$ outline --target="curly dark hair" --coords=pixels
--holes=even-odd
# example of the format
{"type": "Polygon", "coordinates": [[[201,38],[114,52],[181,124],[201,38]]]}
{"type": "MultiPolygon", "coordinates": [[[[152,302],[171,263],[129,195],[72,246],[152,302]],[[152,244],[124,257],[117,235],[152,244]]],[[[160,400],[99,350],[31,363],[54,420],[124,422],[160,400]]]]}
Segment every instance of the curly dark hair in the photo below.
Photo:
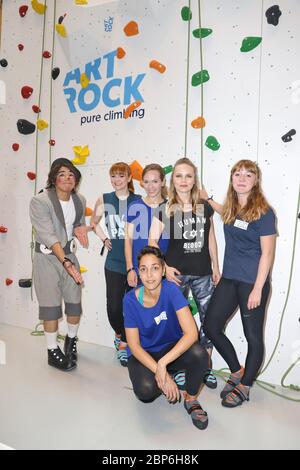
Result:
{"type": "Polygon", "coordinates": [[[55,160],[54,160],[49,171],[46,189],[49,189],[55,187],[56,179],[61,167],[65,167],[67,168],[74,174],[75,178],[75,187],[73,191],[75,192],[76,191],[81,179],[81,174],[79,170],[75,167],[71,161],[65,158],[59,158],[55,160]]]}

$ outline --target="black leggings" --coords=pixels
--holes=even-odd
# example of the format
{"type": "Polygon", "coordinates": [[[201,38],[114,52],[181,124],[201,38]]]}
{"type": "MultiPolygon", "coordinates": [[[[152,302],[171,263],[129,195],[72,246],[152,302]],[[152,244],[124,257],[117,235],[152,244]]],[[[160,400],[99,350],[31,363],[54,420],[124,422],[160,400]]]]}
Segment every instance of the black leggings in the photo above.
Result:
{"type": "Polygon", "coordinates": [[[227,363],[232,373],[237,372],[241,367],[235,350],[232,344],[224,333],[224,328],[226,323],[238,306],[241,314],[244,333],[248,344],[248,351],[245,366],[245,372],[241,383],[250,387],[253,383],[262,364],[264,353],[264,348],[263,331],[265,315],[265,309],[269,294],[270,288],[269,281],[266,281],[262,291],[262,296],[260,306],[252,310],[248,310],[247,305],[249,295],[253,288],[253,284],[221,278],[210,301],[204,324],[204,329],[205,333],[212,341],[217,350],[227,363]]]}
{"type": "MultiPolygon", "coordinates": [[[[186,389],[188,394],[196,396],[203,381],[203,378],[208,366],[209,357],[207,351],[198,342],[194,344],[178,358],[167,366],[168,372],[173,373],[183,370],[186,372],[186,389]]],[[[157,384],[154,373],[138,361],[134,356],[130,356],[128,363],[128,368],[130,379],[133,385],[134,392],[138,399],[145,403],[153,402],[162,393],[157,384]]],[[[159,352],[148,353],[157,361],[175,346],[175,343],[169,347],[159,352]]]]}
{"type": "Polygon", "coordinates": [[[124,326],[123,309],[123,298],[128,289],[127,280],[127,276],[123,274],[105,269],[106,289],[107,310],[108,318],[110,324],[116,334],[121,335],[121,340],[126,343],[126,338],[124,326]]]}

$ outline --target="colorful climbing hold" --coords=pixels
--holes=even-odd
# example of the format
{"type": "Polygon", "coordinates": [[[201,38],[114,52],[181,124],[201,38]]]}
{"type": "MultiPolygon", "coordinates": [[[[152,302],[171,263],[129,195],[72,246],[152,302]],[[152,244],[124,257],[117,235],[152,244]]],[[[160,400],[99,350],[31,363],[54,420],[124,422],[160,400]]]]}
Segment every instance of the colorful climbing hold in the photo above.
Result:
{"type": "Polygon", "coordinates": [[[241,52],[248,52],[252,50],[258,46],[261,43],[262,39],[261,37],[247,37],[243,39],[241,48],[240,49],[241,52]]]}
{"type": "Polygon", "coordinates": [[[86,5],[88,4],[88,0],[75,0],[75,4],[78,5],[86,5]]]}
{"type": "Polygon", "coordinates": [[[265,15],[267,18],[268,25],[269,24],[273,24],[271,25],[277,26],[279,21],[279,19],[282,13],[278,5],[273,5],[273,6],[267,9],[265,13],[265,15]]]}
{"type": "Polygon", "coordinates": [[[192,18],[192,13],[191,9],[187,6],[186,6],[181,9],[181,17],[183,21],[190,21],[192,18]]]}
{"type": "Polygon", "coordinates": [[[130,168],[132,179],[139,181],[143,180],[142,179],[143,168],[138,161],[134,160],[129,166],[130,168]]]}
{"type": "Polygon", "coordinates": [[[73,150],[75,154],[75,158],[71,160],[74,165],[81,165],[86,163],[86,158],[90,155],[89,146],[87,145],[83,146],[73,146],[73,150]]]}
{"type": "Polygon", "coordinates": [[[85,216],[87,216],[87,217],[92,215],[93,211],[91,208],[87,207],[86,206],[85,212],[85,216]]]}
{"type": "Polygon", "coordinates": [[[122,59],[126,54],[125,50],[121,47],[118,47],[117,50],[117,57],[118,59],[122,59]]]}
{"type": "Polygon", "coordinates": [[[19,133],[26,135],[31,134],[35,132],[36,128],[35,124],[32,123],[27,120],[23,119],[19,119],[17,122],[17,126],[19,133]]]}
{"type": "Polygon", "coordinates": [[[33,90],[33,88],[27,85],[25,86],[23,86],[21,90],[21,94],[24,99],[28,99],[32,94],[33,90]]]}
{"type": "Polygon", "coordinates": [[[13,280],[8,278],[7,277],[5,281],[6,285],[7,286],[8,286],[12,284],[13,282],[13,280]]]}
{"type": "Polygon", "coordinates": [[[141,105],[143,103],[139,100],[136,101],[128,106],[124,112],[123,117],[125,118],[123,119],[128,119],[133,111],[141,105]]]}
{"type": "Polygon", "coordinates": [[[53,80],[54,80],[58,77],[60,73],[60,69],[57,67],[56,67],[52,69],[52,76],[53,80]]]}
{"type": "Polygon", "coordinates": [[[210,79],[210,78],[209,74],[207,70],[202,70],[199,72],[195,73],[192,77],[192,86],[197,86],[206,82],[210,79]]]}
{"type": "Polygon", "coordinates": [[[163,168],[163,170],[164,174],[166,175],[172,172],[173,170],[173,166],[171,165],[169,165],[163,168]]]}
{"type": "Polygon", "coordinates": [[[34,112],[35,113],[37,114],[41,112],[41,110],[39,106],[38,105],[34,105],[33,104],[32,109],[34,112]]]}
{"type": "Polygon", "coordinates": [[[206,123],[205,119],[201,116],[199,116],[199,117],[195,119],[191,122],[191,126],[196,129],[203,128],[205,127],[206,123]]]}
{"type": "Polygon", "coordinates": [[[197,305],[193,296],[192,295],[188,297],[189,307],[193,316],[194,316],[198,313],[198,309],[197,305]]]}
{"type": "Polygon", "coordinates": [[[205,144],[208,148],[214,151],[217,151],[220,147],[220,145],[216,138],[214,136],[211,136],[207,137],[205,144]]]}
{"type": "Polygon", "coordinates": [[[84,273],[88,271],[87,267],[83,266],[80,266],[80,273],[84,273]]]}
{"type": "Polygon", "coordinates": [[[161,73],[164,73],[166,70],[166,66],[162,64],[156,60],[152,60],[149,64],[149,67],[154,69],[161,73]]]}
{"type": "Polygon", "coordinates": [[[130,37],[131,36],[138,35],[139,33],[138,24],[134,21],[130,21],[124,28],[123,30],[126,36],[130,37]]]}
{"type": "Polygon", "coordinates": [[[18,48],[21,52],[24,48],[24,45],[20,43],[19,45],[18,43],[18,48]]]}
{"type": "Polygon", "coordinates": [[[292,141],[292,136],[296,134],[296,130],[295,129],[291,129],[291,130],[280,138],[286,143],[292,141]]]}
{"type": "Polygon", "coordinates": [[[1,225],[0,228],[0,233],[7,233],[8,231],[8,229],[6,227],[1,225]]]}
{"type": "Polygon", "coordinates": [[[18,281],[19,287],[24,288],[30,288],[32,285],[32,279],[21,279],[18,281]]]}
{"type": "Polygon", "coordinates": [[[50,146],[54,146],[56,142],[54,139],[50,139],[49,142],[50,146]]]}
{"type": "Polygon", "coordinates": [[[63,37],[67,37],[67,32],[65,26],[62,24],[57,23],[55,28],[58,34],[59,34],[63,37]]]}
{"type": "Polygon", "coordinates": [[[8,61],[5,59],[1,59],[0,61],[0,65],[4,68],[8,66],[8,61]]]}
{"type": "Polygon", "coordinates": [[[31,3],[33,9],[36,13],[41,14],[41,15],[45,13],[47,7],[46,5],[39,2],[37,1],[39,0],[32,0],[31,3]]]}
{"type": "Polygon", "coordinates": [[[193,31],[193,35],[194,37],[199,39],[200,38],[204,38],[211,34],[213,30],[208,28],[198,28],[194,30],[193,31]]]}
{"type": "Polygon", "coordinates": [[[48,51],[44,51],[43,53],[43,57],[49,59],[47,58],[51,58],[51,53],[48,51]]]}
{"type": "Polygon", "coordinates": [[[19,7],[19,14],[21,17],[25,17],[26,14],[28,10],[28,5],[23,5],[19,7]]]}
{"type": "Polygon", "coordinates": [[[27,177],[31,180],[35,180],[36,178],[36,174],[33,172],[27,172],[27,177]]]}
{"type": "Polygon", "coordinates": [[[66,12],[65,14],[60,16],[58,20],[58,24],[62,24],[63,21],[66,16],[66,12]]]}
{"type": "Polygon", "coordinates": [[[18,151],[19,149],[19,144],[18,143],[14,143],[12,146],[12,148],[14,151],[18,151]]]}
{"type": "Polygon", "coordinates": [[[38,130],[42,131],[43,130],[47,128],[48,128],[48,122],[42,119],[38,119],[37,124],[37,126],[38,130]]]}
{"type": "Polygon", "coordinates": [[[86,88],[89,85],[90,81],[87,75],[85,74],[87,73],[82,73],[80,76],[80,83],[82,88],[86,88]]]}

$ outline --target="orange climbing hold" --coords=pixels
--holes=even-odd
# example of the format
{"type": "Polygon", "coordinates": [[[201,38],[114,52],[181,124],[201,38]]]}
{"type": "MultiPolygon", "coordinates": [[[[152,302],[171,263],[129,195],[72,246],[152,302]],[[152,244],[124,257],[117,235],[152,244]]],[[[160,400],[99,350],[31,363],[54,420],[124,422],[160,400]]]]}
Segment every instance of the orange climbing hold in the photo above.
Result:
{"type": "Polygon", "coordinates": [[[125,111],[124,114],[124,119],[125,119],[129,118],[132,112],[142,104],[143,103],[139,100],[136,101],[128,106],[125,111]]]}
{"type": "Polygon", "coordinates": [[[125,50],[121,47],[118,47],[117,50],[117,57],[118,59],[122,59],[126,54],[125,50]]]}
{"type": "Polygon", "coordinates": [[[135,160],[129,165],[131,173],[132,179],[139,181],[143,180],[142,179],[143,168],[138,161],[135,160]]]}
{"type": "Polygon", "coordinates": [[[86,206],[85,212],[85,216],[87,216],[87,217],[92,215],[93,211],[91,208],[87,207],[86,206]]]}
{"type": "Polygon", "coordinates": [[[125,35],[130,37],[131,36],[138,35],[139,33],[138,25],[135,21],[131,21],[124,27],[123,31],[124,30],[125,35]]]}
{"type": "Polygon", "coordinates": [[[152,60],[149,64],[149,67],[154,69],[161,73],[164,73],[166,70],[166,66],[162,64],[156,60],[152,60]]]}
{"type": "Polygon", "coordinates": [[[199,118],[194,119],[191,123],[192,127],[196,129],[203,128],[205,127],[206,123],[205,119],[201,116],[197,117],[199,118]]]}

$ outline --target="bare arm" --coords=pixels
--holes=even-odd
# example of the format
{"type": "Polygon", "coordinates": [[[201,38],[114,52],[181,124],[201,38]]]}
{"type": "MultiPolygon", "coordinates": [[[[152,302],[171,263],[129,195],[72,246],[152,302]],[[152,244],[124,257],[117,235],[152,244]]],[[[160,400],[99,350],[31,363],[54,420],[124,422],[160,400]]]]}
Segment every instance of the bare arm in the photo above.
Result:
{"type": "MultiPolygon", "coordinates": [[[[125,248],[126,272],[127,271],[133,268],[132,253],[132,243],[134,232],[134,225],[131,223],[127,222],[125,228],[125,244],[124,242],[125,248]]],[[[138,279],[135,270],[131,270],[127,275],[127,281],[130,287],[136,287],[138,279]]]]}
{"type": "Polygon", "coordinates": [[[213,217],[212,215],[210,218],[211,226],[210,224],[209,239],[209,250],[210,256],[212,263],[212,269],[213,271],[212,278],[214,285],[217,285],[220,279],[220,273],[218,259],[218,250],[217,245],[214,228],[213,217]]]}
{"type": "Polygon", "coordinates": [[[105,245],[108,250],[111,250],[112,246],[110,241],[99,224],[103,216],[104,212],[104,206],[103,195],[101,195],[96,202],[93,213],[90,220],[90,224],[92,228],[95,233],[101,240],[103,243],[105,240],[105,245]]]}
{"type": "Polygon", "coordinates": [[[260,305],[261,300],[262,290],[268,275],[274,259],[276,240],[276,235],[261,236],[260,241],[261,249],[262,253],[260,258],[256,280],[253,289],[250,294],[248,299],[247,308],[250,309],[255,308],[260,305]]]}
{"type": "MultiPolygon", "coordinates": [[[[84,282],[80,273],[72,262],[64,262],[64,267],[67,272],[74,280],[77,284],[81,284],[84,282]]],[[[60,262],[62,263],[65,257],[65,254],[60,242],[55,242],[51,247],[51,249],[60,262]]]]}
{"type": "Polygon", "coordinates": [[[207,192],[204,188],[199,191],[201,199],[203,199],[208,202],[213,209],[215,211],[219,214],[222,215],[223,207],[223,205],[211,199],[208,200],[209,197],[207,192]]]}

